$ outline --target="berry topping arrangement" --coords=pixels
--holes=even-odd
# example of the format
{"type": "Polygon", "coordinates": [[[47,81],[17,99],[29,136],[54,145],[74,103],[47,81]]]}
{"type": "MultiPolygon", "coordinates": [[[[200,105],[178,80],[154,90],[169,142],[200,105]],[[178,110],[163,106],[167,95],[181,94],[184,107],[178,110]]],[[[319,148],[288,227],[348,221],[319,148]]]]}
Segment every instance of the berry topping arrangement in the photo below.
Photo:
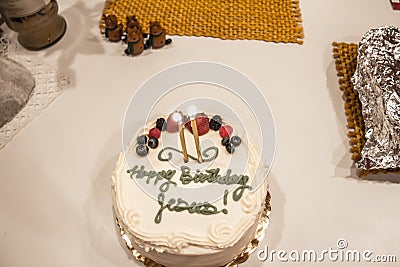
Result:
{"type": "MultiPolygon", "coordinates": [[[[158,118],[155,123],[155,127],[151,128],[147,134],[144,134],[137,137],[136,150],[137,155],[143,157],[147,155],[149,151],[149,148],[154,149],[158,147],[160,138],[163,131],[170,133],[176,133],[180,131],[184,139],[183,129],[185,128],[197,138],[206,134],[211,130],[218,131],[221,138],[221,145],[225,147],[227,153],[232,154],[235,152],[235,148],[239,146],[242,142],[240,137],[236,135],[233,136],[234,129],[230,125],[224,124],[220,115],[215,115],[210,118],[204,113],[198,113],[193,117],[191,118],[185,115],[181,112],[176,111],[170,114],[166,120],[163,118],[158,118]]],[[[182,148],[186,150],[186,147],[182,148]]]]}

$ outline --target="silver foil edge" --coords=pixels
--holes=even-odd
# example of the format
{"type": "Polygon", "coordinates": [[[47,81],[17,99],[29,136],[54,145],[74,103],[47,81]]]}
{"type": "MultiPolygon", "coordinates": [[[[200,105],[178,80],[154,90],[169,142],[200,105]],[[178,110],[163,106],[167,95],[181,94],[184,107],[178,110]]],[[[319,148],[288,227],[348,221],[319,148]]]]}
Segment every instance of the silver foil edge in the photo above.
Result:
{"type": "Polygon", "coordinates": [[[352,78],[353,86],[358,92],[362,107],[363,120],[365,124],[365,133],[366,141],[361,153],[361,159],[356,163],[356,167],[367,170],[378,169],[400,168],[400,162],[399,150],[400,146],[400,32],[398,28],[391,26],[383,26],[383,27],[372,29],[365,34],[359,44],[356,71],[352,78]]]}

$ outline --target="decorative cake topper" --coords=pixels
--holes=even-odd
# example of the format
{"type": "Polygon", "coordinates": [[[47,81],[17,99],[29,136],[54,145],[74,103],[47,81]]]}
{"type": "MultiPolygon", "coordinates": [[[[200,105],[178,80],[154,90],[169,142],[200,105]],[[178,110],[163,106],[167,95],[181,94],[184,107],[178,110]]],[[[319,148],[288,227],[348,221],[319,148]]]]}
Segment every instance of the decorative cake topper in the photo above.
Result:
{"type": "Polygon", "coordinates": [[[179,128],[179,132],[182,149],[182,151],[184,158],[184,162],[186,163],[189,161],[187,151],[185,139],[184,134],[184,128],[182,120],[183,120],[182,114],[178,112],[175,112],[173,116],[174,121],[178,123],[179,128]]]}
{"type": "Polygon", "coordinates": [[[155,49],[161,48],[165,45],[171,44],[172,40],[170,39],[166,39],[166,29],[163,28],[159,22],[155,21],[152,22],[150,22],[150,31],[149,38],[146,43],[149,47],[151,47],[155,49]]]}
{"type": "Polygon", "coordinates": [[[113,42],[117,42],[121,40],[122,35],[123,25],[120,23],[119,25],[118,22],[117,17],[114,15],[109,15],[107,16],[103,14],[103,19],[105,22],[105,27],[106,25],[105,32],[105,37],[108,38],[109,41],[113,42]]]}
{"type": "Polygon", "coordinates": [[[144,39],[142,35],[139,31],[135,30],[137,31],[131,31],[128,33],[126,41],[127,41],[127,50],[126,48],[125,53],[126,55],[130,55],[132,56],[141,54],[143,52],[145,48],[144,39]]]}
{"type": "Polygon", "coordinates": [[[143,32],[142,26],[134,15],[126,16],[125,27],[123,23],[118,23],[118,18],[116,15],[112,14],[107,15],[103,13],[102,20],[104,21],[105,29],[104,33],[106,38],[111,42],[117,42],[122,41],[128,45],[124,52],[126,55],[135,56],[141,54],[145,50],[149,48],[157,49],[163,47],[172,43],[172,39],[166,37],[167,32],[158,21],[153,21],[149,23],[149,35],[143,32]],[[149,37],[146,41],[143,39],[149,37]]]}
{"type": "Polygon", "coordinates": [[[139,22],[136,18],[135,16],[127,16],[126,19],[126,28],[125,30],[128,36],[130,32],[136,31],[140,34],[145,38],[147,38],[147,34],[143,33],[143,31],[142,27],[139,22]]]}
{"type": "Polygon", "coordinates": [[[199,140],[196,118],[195,119],[196,112],[196,108],[193,106],[189,108],[188,112],[189,118],[190,116],[191,125],[192,129],[197,152],[198,162],[201,163],[203,162],[203,158],[202,158],[199,140]]]}
{"type": "Polygon", "coordinates": [[[132,55],[132,56],[141,54],[147,47],[144,42],[144,38],[147,37],[147,34],[144,34],[141,26],[135,16],[127,16],[126,19],[126,42],[128,45],[127,49],[125,50],[125,54],[128,55],[132,55]]]}

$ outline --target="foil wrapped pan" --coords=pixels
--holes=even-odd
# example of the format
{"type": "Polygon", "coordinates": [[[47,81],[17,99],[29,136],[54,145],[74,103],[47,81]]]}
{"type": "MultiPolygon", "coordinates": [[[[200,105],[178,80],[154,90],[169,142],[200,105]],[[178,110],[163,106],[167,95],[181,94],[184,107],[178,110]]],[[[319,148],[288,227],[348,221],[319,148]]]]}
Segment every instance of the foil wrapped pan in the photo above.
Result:
{"type": "Polygon", "coordinates": [[[383,169],[395,169],[400,167],[400,54],[400,30],[392,26],[385,26],[376,29],[372,29],[364,35],[359,45],[356,71],[352,78],[354,88],[358,91],[360,100],[362,104],[362,113],[365,126],[365,134],[366,142],[361,153],[361,159],[355,164],[358,168],[366,170],[383,169]]]}
{"type": "MultiPolygon", "coordinates": [[[[269,192],[267,192],[263,209],[255,232],[254,237],[251,241],[242,251],[239,255],[233,255],[233,260],[222,267],[235,267],[242,263],[246,261],[249,257],[257,248],[260,241],[264,238],[266,229],[267,229],[269,222],[269,217],[271,210],[271,203],[270,205],[271,196],[269,192]]],[[[120,231],[120,235],[123,241],[131,252],[136,260],[143,263],[147,267],[162,267],[164,266],[142,255],[134,248],[133,244],[119,222],[118,218],[116,218],[116,224],[120,231]]]]}

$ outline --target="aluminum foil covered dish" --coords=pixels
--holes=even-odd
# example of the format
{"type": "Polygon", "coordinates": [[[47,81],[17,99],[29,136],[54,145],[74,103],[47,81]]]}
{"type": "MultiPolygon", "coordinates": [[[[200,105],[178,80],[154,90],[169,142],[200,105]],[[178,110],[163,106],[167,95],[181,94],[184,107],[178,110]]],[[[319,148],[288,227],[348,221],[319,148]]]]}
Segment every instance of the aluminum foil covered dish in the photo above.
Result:
{"type": "Polygon", "coordinates": [[[352,80],[355,89],[358,91],[360,100],[362,104],[362,113],[365,126],[365,134],[366,142],[361,153],[361,159],[355,164],[358,168],[367,170],[380,169],[396,169],[400,168],[400,65],[400,29],[390,26],[384,26],[367,32],[359,43],[357,63],[357,68],[352,80]]]}

